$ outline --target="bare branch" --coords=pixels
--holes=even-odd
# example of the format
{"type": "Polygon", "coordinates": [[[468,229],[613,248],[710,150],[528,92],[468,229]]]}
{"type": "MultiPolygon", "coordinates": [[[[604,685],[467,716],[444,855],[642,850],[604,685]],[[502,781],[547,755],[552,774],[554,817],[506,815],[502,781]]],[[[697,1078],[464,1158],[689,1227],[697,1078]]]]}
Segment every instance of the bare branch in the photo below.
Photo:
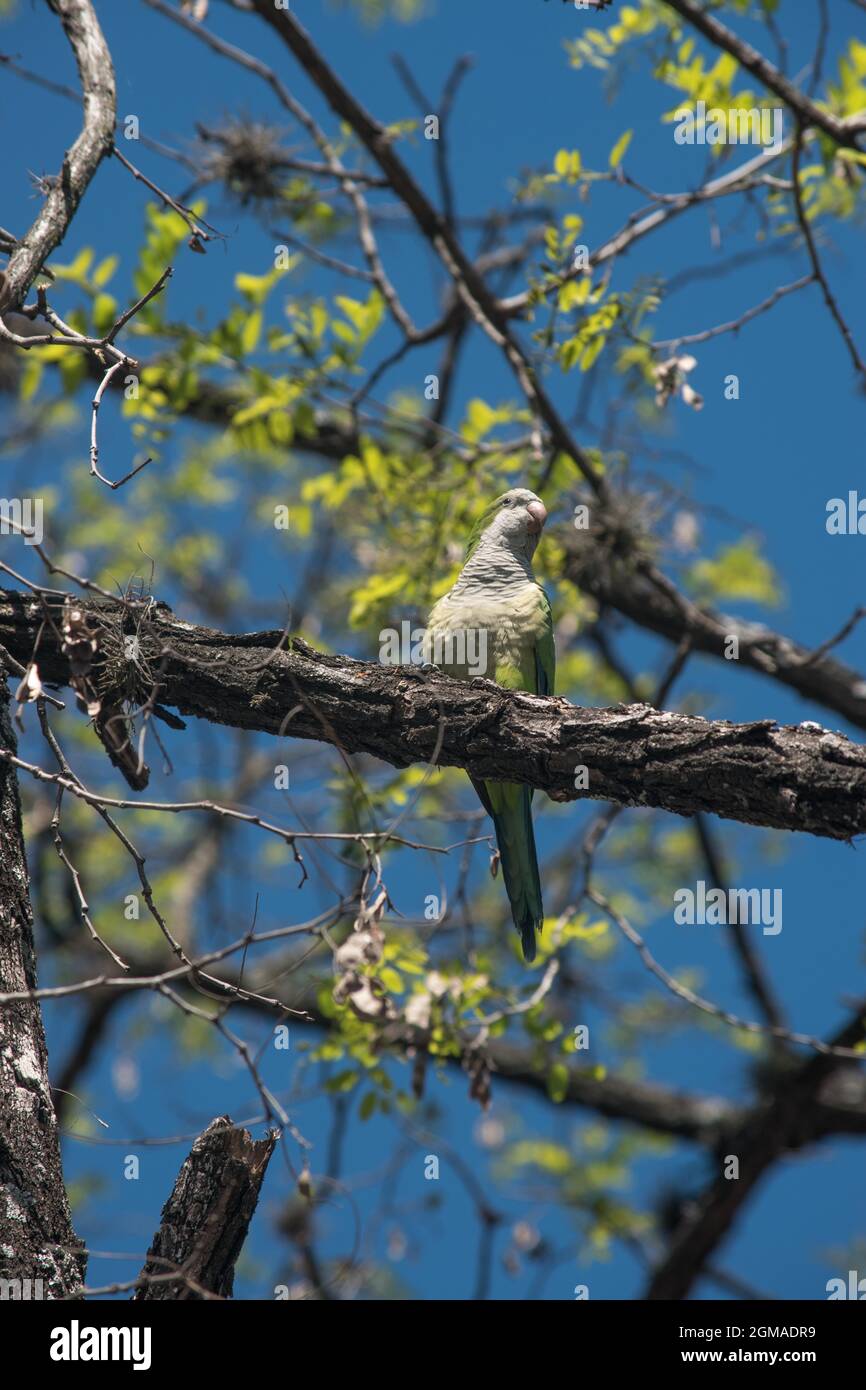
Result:
{"type": "Polygon", "coordinates": [[[770,310],[779,300],[812,284],[816,278],[814,273],[803,277],[792,283],[779,287],[768,297],[742,314],[738,318],[697,333],[679,336],[673,339],[656,341],[652,345],[654,350],[674,350],[682,346],[705,342],[718,336],[731,332],[737,333],[744,325],[760,315],[770,310]]]}
{"type": "Polygon", "coordinates": [[[221,235],[212,228],[208,231],[204,229],[210,224],[201,225],[194,217],[190,210],[174,199],[145,175],[127,159],[116,145],[112,145],[112,153],[137,180],[141,182],[163,201],[164,206],[176,212],[186,224],[190,231],[189,248],[202,254],[204,250],[203,243],[214,239],[214,235],[221,235]]]}
{"type": "Polygon", "coordinates": [[[800,176],[800,167],[804,133],[799,126],[792,153],[793,193],[798,221],[805,240],[814,277],[820,284],[826,304],[843,338],[855,369],[866,384],[866,365],[859,353],[851,331],[841,312],[821,266],[814,235],[804,204],[800,176]]]}
{"type": "Polygon", "coordinates": [[[857,1061],[864,1061],[863,1038],[858,1036],[853,1040],[854,1046],[828,1043],[812,1035],[792,1031],[780,1026],[766,1024],[744,1019],[706,999],[678,980],[661,966],[649,950],[643,938],[633,925],[602,896],[594,890],[588,890],[587,897],[606,913],[637,952],[646,968],[666,989],[683,1002],[733,1028],[755,1035],[766,1036],[805,1047],[821,1055],[845,1058],[857,1061]]]}
{"type": "Polygon", "coordinates": [[[92,400],[91,438],[90,453],[90,474],[113,490],[122,486],[150,463],[152,459],[148,458],[134,467],[118,481],[108,480],[99,470],[98,463],[99,455],[97,433],[97,417],[103,394],[111,379],[125,364],[122,358],[108,368],[92,400]]]}

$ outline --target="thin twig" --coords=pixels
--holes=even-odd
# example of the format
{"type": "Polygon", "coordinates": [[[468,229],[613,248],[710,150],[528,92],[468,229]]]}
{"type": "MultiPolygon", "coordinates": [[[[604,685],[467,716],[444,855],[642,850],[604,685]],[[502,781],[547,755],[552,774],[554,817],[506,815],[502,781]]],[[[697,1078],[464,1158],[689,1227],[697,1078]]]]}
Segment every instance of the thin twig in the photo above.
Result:
{"type": "Polygon", "coordinates": [[[800,178],[800,165],[804,132],[802,126],[798,126],[792,154],[793,192],[797,217],[805,240],[814,275],[820,284],[826,304],[839,329],[851,357],[854,367],[866,384],[866,365],[860,356],[852,334],[831,291],[820,262],[813,232],[804,206],[800,178]]]}
{"type": "Polygon", "coordinates": [[[120,488],[153,460],[149,457],[134,467],[117,481],[111,481],[101,473],[98,466],[99,454],[97,432],[98,413],[104,391],[117,371],[126,365],[125,359],[120,359],[107,369],[92,400],[90,459],[90,474],[113,490],[120,488]]]}
{"type": "Polygon", "coordinates": [[[778,288],[762,302],[746,311],[738,318],[697,333],[679,336],[673,339],[656,341],[651,345],[655,351],[664,351],[675,350],[682,346],[701,343],[730,332],[736,333],[747,323],[769,310],[781,299],[814,283],[817,277],[813,273],[778,288]]]}
{"type": "Polygon", "coordinates": [[[808,1048],[822,1055],[848,1058],[859,1061],[866,1061],[866,1054],[861,1047],[845,1047],[835,1046],[813,1036],[744,1019],[703,998],[669,974],[653,957],[640,933],[596,890],[589,889],[587,895],[614,923],[638,953],[648,971],[680,1000],[734,1028],[765,1037],[773,1037],[808,1048]]]}
{"type": "Polygon", "coordinates": [[[202,226],[195,218],[191,211],[175,200],[131,163],[115,144],[112,148],[112,153],[137,180],[141,182],[162,200],[163,204],[178,214],[186,224],[191,234],[188,244],[191,249],[200,253],[204,251],[203,243],[223,235],[206,223],[202,226]]]}

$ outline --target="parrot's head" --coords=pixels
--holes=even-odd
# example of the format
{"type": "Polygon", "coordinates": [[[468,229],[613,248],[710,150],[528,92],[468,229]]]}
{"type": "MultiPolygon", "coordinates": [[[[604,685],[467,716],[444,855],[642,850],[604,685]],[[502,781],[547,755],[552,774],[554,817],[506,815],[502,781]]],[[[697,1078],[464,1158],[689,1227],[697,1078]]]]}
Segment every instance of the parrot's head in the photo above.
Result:
{"type": "Polygon", "coordinates": [[[470,536],[466,557],[468,560],[483,537],[485,548],[489,545],[505,547],[513,553],[531,560],[537,546],[547,515],[544,503],[530,490],[516,487],[501,495],[491,502],[478,519],[470,536]]]}

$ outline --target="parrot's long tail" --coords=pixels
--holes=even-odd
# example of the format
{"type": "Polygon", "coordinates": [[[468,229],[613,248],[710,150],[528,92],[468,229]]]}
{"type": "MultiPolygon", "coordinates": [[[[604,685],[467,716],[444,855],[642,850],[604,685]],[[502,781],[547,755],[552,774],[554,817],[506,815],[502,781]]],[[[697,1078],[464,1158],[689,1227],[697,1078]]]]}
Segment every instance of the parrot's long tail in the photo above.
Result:
{"type": "Polygon", "coordinates": [[[523,956],[527,962],[533,961],[536,954],[535,934],[543,925],[544,911],[531,812],[531,789],[525,786],[514,784],[487,784],[486,791],[500,803],[489,808],[493,819],[504,881],[515,925],[521,937],[523,956]]]}

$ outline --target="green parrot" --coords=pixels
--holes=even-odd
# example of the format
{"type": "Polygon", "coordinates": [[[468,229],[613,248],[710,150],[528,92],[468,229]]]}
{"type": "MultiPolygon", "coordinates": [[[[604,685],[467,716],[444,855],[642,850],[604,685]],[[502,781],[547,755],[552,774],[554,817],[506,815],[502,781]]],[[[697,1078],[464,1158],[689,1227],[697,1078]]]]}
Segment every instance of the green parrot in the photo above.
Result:
{"type": "MultiPolygon", "coordinates": [[[[438,601],[429,615],[424,647],[424,658],[457,679],[488,678],[502,686],[542,695],[554,694],[555,654],[551,609],[545,593],[533,576],[532,559],[548,514],[543,503],[532,491],[517,487],[496,498],[481,515],[471,532],[462,569],[453,588],[438,601]]],[[[516,783],[471,781],[494,825],[504,879],[515,926],[520,934],[524,959],[530,963],[536,955],[535,932],[542,929],[544,912],[531,813],[532,788],[516,783]]]]}

